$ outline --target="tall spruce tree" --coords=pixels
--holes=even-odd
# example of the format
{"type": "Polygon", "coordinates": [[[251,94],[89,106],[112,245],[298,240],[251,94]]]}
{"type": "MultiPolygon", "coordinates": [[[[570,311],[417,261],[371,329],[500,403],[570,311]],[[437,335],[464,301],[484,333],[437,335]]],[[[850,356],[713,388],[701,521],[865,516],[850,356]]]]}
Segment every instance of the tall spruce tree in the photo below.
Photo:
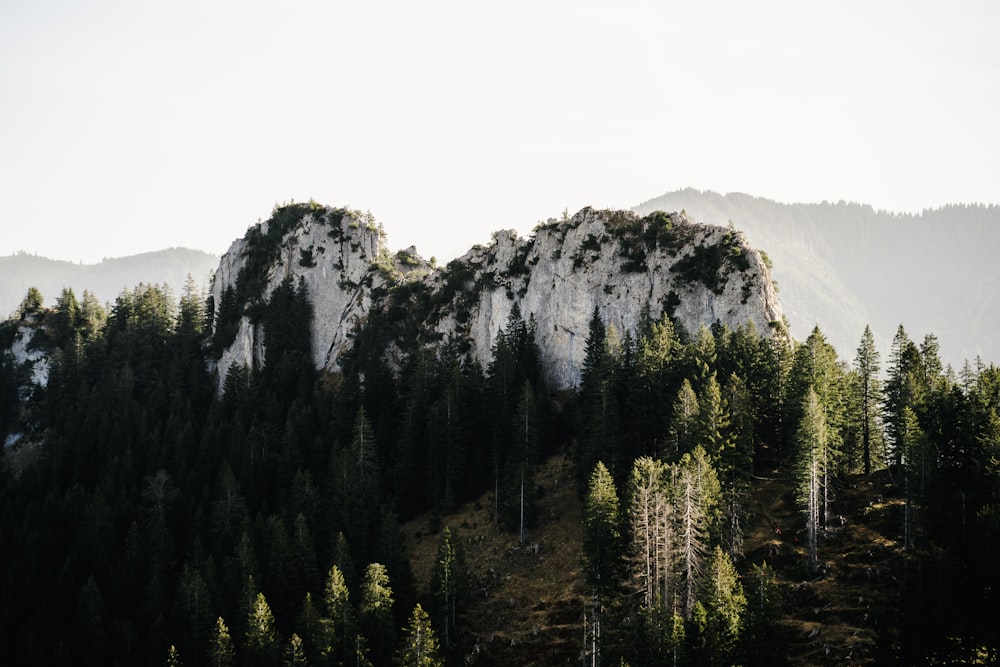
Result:
{"type": "Polygon", "coordinates": [[[209,663],[210,667],[232,667],[235,662],[235,651],[229,629],[221,616],[216,619],[215,629],[212,636],[209,652],[209,663]]]}
{"type": "Polygon", "coordinates": [[[712,665],[728,665],[734,663],[743,633],[747,604],[747,600],[735,566],[727,553],[717,546],[712,555],[707,569],[704,598],[708,619],[707,627],[712,665]]]}
{"type": "Polygon", "coordinates": [[[827,472],[827,458],[828,428],[823,408],[816,393],[810,387],[802,404],[802,416],[799,423],[797,438],[798,455],[796,465],[797,501],[806,519],[808,565],[811,572],[818,568],[817,544],[821,521],[824,489],[827,472]]]}
{"type": "Polygon", "coordinates": [[[880,358],[870,326],[866,325],[854,361],[857,381],[856,386],[860,424],[862,450],[861,455],[864,474],[870,475],[872,468],[872,454],[873,442],[881,441],[879,437],[878,409],[881,404],[880,358]]]}
{"type": "Polygon", "coordinates": [[[454,536],[450,528],[445,526],[439,540],[437,556],[432,570],[430,586],[435,620],[440,632],[445,649],[450,649],[456,634],[459,601],[464,592],[467,580],[465,559],[461,544],[454,536]]]}
{"type": "Polygon", "coordinates": [[[396,656],[396,664],[402,667],[444,667],[445,663],[441,657],[439,645],[428,615],[418,603],[414,608],[408,625],[404,630],[404,634],[401,645],[396,656]]]}
{"type": "Polygon", "coordinates": [[[250,665],[258,665],[262,667],[276,664],[279,659],[281,646],[275,620],[270,607],[263,593],[257,593],[247,623],[247,628],[245,644],[250,665]]]}
{"type": "Polygon", "coordinates": [[[586,578],[593,591],[593,602],[591,610],[592,656],[594,664],[599,664],[602,647],[601,633],[606,604],[615,597],[620,588],[623,572],[623,541],[619,500],[611,474],[599,460],[591,476],[584,505],[583,540],[583,550],[586,578]]]}

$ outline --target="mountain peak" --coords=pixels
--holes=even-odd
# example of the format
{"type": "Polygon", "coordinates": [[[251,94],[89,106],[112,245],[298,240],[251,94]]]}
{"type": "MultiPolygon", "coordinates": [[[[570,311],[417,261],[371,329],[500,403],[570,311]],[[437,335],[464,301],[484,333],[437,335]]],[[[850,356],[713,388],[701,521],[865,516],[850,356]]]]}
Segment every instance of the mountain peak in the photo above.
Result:
{"type": "Polygon", "coordinates": [[[388,249],[384,232],[369,214],[311,204],[277,208],[272,218],[251,228],[221,259],[212,290],[216,313],[215,348],[220,384],[231,364],[260,368],[264,362],[266,346],[264,327],[253,306],[265,303],[284,280],[303,285],[313,305],[312,348],[316,367],[339,371],[340,357],[362,332],[375,337],[388,357],[408,354],[416,346],[434,346],[445,340],[458,340],[468,356],[486,364],[495,340],[515,309],[532,321],[550,387],[569,388],[579,383],[590,319],[596,309],[605,323],[623,334],[635,335],[645,321],[669,317],[690,333],[719,322],[732,328],[752,324],[764,336],[783,329],[782,314],[765,262],[736,229],[696,224],[683,213],[654,212],[644,216],[628,211],[584,208],[571,217],[539,225],[527,240],[512,230],[495,231],[488,245],[478,245],[442,268],[434,268],[421,259],[413,247],[394,253],[388,249]]]}

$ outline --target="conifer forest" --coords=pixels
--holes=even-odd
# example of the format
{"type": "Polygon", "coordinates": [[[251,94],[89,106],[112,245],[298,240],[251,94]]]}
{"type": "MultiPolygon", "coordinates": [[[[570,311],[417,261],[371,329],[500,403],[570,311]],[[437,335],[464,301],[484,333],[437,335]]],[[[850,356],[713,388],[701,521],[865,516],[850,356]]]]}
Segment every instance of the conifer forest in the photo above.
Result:
{"type": "MultiPolygon", "coordinates": [[[[305,286],[288,279],[259,308],[268,344],[261,369],[230,367],[221,388],[205,361],[214,344],[213,303],[190,282],[178,296],[166,286],[142,285],[123,291],[108,307],[66,288],[51,308],[30,291],[16,314],[0,327],[0,348],[9,349],[19,325],[35,329],[33,345],[52,359],[48,384],[30,389],[10,354],[0,360],[0,433],[10,434],[0,470],[0,633],[6,665],[348,665],[581,664],[585,665],[994,664],[1000,659],[1000,574],[1000,368],[976,358],[958,368],[942,367],[934,334],[913,340],[901,324],[884,359],[867,331],[859,331],[856,355],[840,359],[818,327],[803,341],[721,326],[685,331],[668,317],[645,319],[637,332],[620,332],[593,313],[580,387],[558,391],[546,386],[532,319],[515,308],[484,365],[470,359],[457,339],[406,350],[392,366],[377,343],[384,320],[370,318],[337,374],[315,369],[309,331],[314,308],[305,286]],[[475,507],[509,550],[541,549],[533,536],[556,518],[540,509],[552,487],[541,471],[554,455],[570,461],[573,498],[580,508],[573,594],[562,644],[525,652],[470,631],[496,576],[470,555],[470,538],[451,518],[462,507],[475,507]],[[415,568],[403,527],[416,525],[433,546],[428,568],[415,568]],[[838,610],[814,592],[824,581],[851,587],[851,607],[838,610]],[[825,626],[836,617],[855,628],[856,636],[831,640],[825,626]],[[757,499],[766,486],[787,510],[780,517],[757,499]],[[843,540],[862,526],[872,529],[862,548],[843,540]]],[[[541,647],[550,627],[536,627],[541,647]]]]}

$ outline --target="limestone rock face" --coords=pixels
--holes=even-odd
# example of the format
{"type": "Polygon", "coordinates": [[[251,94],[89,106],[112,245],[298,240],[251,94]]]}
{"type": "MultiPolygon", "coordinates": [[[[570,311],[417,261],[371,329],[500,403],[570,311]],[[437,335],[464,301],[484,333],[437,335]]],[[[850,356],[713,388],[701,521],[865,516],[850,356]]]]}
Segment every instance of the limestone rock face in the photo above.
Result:
{"type": "Polygon", "coordinates": [[[48,354],[44,351],[33,347],[32,342],[37,329],[33,317],[29,315],[19,324],[14,337],[13,343],[9,351],[14,363],[15,367],[20,368],[28,367],[30,371],[28,378],[30,385],[43,388],[47,387],[51,365],[51,361],[48,354]]]}
{"type": "MultiPolygon", "coordinates": [[[[384,236],[370,218],[357,213],[320,207],[311,209],[294,220],[272,218],[235,242],[220,262],[212,292],[218,318],[227,289],[239,296],[241,312],[233,340],[226,342],[216,363],[221,382],[231,362],[257,368],[264,362],[265,342],[262,329],[249,314],[251,302],[265,300],[286,277],[303,283],[315,308],[311,334],[316,368],[338,371],[338,359],[374,312],[408,318],[422,345],[433,345],[450,338],[464,341],[468,354],[486,366],[496,336],[508,322],[516,303],[525,319],[533,319],[547,379],[551,388],[572,388],[579,384],[590,320],[596,308],[606,326],[614,326],[620,334],[635,333],[644,317],[656,319],[667,313],[689,333],[717,322],[735,328],[750,322],[765,337],[782,328],[782,313],[765,262],[736,229],[694,224],[682,214],[655,213],[642,217],[629,212],[584,209],[571,218],[540,225],[530,239],[519,238],[513,231],[496,231],[489,246],[477,246],[442,269],[432,270],[411,248],[393,255],[386,249],[384,236]],[[258,293],[245,294],[248,280],[262,286],[258,293]],[[261,239],[270,239],[266,254],[260,250],[261,239]]],[[[385,347],[387,357],[398,364],[408,352],[406,341],[389,340],[385,347]]]]}
{"type": "Polygon", "coordinates": [[[385,249],[384,234],[369,215],[354,211],[307,205],[282,208],[270,219],[251,228],[243,239],[236,240],[222,257],[212,285],[212,295],[217,320],[222,313],[227,290],[232,290],[238,314],[235,336],[223,349],[215,364],[221,381],[232,363],[256,369],[264,364],[266,342],[262,325],[249,314],[255,304],[266,303],[276,288],[288,278],[296,285],[304,284],[314,309],[312,336],[314,362],[317,368],[337,369],[337,358],[349,342],[352,331],[363,322],[372,302],[374,288],[384,288],[394,266],[385,249]]]}
{"type": "Polygon", "coordinates": [[[471,251],[459,261],[475,269],[472,284],[483,284],[482,291],[471,303],[466,331],[449,319],[437,325],[439,333],[468,335],[474,357],[485,365],[489,362],[493,340],[506,324],[516,302],[525,318],[534,318],[536,337],[551,388],[577,387],[583,364],[590,321],[596,307],[606,326],[614,326],[620,334],[636,332],[644,315],[658,320],[665,311],[690,333],[717,322],[736,328],[750,321],[762,335],[768,335],[783,316],[767,269],[759,253],[749,248],[742,235],[734,230],[694,224],[679,214],[638,217],[627,212],[584,209],[568,221],[540,226],[532,239],[520,239],[511,231],[497,232],[490,247],[471,251]]]}

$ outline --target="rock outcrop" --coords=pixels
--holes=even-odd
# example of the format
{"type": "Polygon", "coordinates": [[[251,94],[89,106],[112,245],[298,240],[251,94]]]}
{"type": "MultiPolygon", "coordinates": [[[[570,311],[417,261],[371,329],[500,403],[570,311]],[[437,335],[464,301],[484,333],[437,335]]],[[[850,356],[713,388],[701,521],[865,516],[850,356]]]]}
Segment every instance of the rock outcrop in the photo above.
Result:
{"type": "Polygon", "coordinates": [[[393,254],[386,248],[384,235],[369,215],[307,204],[277,209],[270,220],[255,226],[222,257],[212,290],[216,313],[216,367],[221,383],[231,363],[259,368],[264,362],[267,341],[253,305],[263,303],[286,279],[304,287],[313,305],[312,348],[316,368],[338,371],[340,355],[352,347],[354,336],[379,312],[382,322],[406,320],[408,327],[398,327],[385,348],[387,357],[399,363],[414,344],[433,345],[448,339],[459,339],[469,355],[486,365],[494,340],[517,306],[525,319],[534,319],[536,340],[551,388],[572,388],[579,383],[590,319],[595,310],[621,333],[636,331],[644,317],[658,319],[665,313],[691,334],[716,322],[735,328],[751,322],[763,336],[783,329],[781,308],[763,259],[736,229],[695,224],[682,214],[657,212],[641,217],[630,212],[583,209],[573,217],[540,225],[528,240],[511,231],[496,231],[489,246],[478,246],[441,269],[431,268],[412,248],[393,254]]]}

